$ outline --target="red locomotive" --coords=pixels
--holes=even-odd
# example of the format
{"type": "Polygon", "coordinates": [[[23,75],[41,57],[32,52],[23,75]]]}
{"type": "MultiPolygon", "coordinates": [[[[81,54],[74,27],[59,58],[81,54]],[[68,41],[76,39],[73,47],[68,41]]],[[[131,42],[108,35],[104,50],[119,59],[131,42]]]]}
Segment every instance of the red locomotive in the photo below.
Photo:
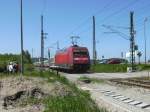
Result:
{"type": "Polygon", "coordinates": [[[90,67],[90,59],[88,49],[85,47],[80,47],[76,45],[75,45],[73,46],[72,46],[68,48],[57,51],[57,52],[55,56],[55,66],[56,66],[60,69],[72,71],[87,71],[90,67]]]}

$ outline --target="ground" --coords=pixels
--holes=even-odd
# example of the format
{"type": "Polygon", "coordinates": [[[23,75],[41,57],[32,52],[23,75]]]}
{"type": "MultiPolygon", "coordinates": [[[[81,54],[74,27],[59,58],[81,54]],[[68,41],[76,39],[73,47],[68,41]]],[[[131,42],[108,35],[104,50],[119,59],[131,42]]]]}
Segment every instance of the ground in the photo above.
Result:
{"type": "Polygon", "coordinates": [[[0,112],[109,112],[104,108],[98,107],[98,105],[92,100],[90,95],[89,92],[84,91],[80,89],[74,84],[67,80],[64,76],[47,71],[42,72],[34,71],[30,72],[28,71],[23,76],[12,74],[0,74],[0,112]]]}
{"type": "Polygon", "coordinates": [[[61,95],[65,96],[69,91],[69,88],[67,91],[67,87],[59,82],[48,83],[48,79],[44,78],[30,77],[11,76],[9,77],[5,77],[0,79],[0,112],[43,112],[45,109],[45,107],[42,102],[43,99],[49,96],[61,96],[61,95]],[[34,101],[35,99],[35,103],[34,101]]]}
{"type": "Polygon", "coordinates": [[[143,71],[145,72],[126,73],[94,73],[76,74],[72,74],[62,73],[62,75],[66,76],[69,80],[77,84],[79,88],[90,91],[91,94],[93,99],[96,101],[99,106],[102,106],[108,109],[109,111],[114,112],[150,112],[150,106],[147,107],[142,109],[140,106],[140,103],[144,105],[148,104],[149,106],[150,102],[150,90],[148,89],[141,88],[132,86],[134,87],[122,85],[115,84],[107,80],[109,79],[124,78],[140,77],[147,76],[148,78],[148,71],[143,71]],[[99,81],[99,83],[88,83],[90,82],[85,83],[78,79],[81,79],[81,77],[85,77],[94,78],[91,80],[102,80],[104,81],[99,81]],[[120,99],[127,98],[132,100],[132,103],[128,101],[130,103],[125,103],[125,99],[124,102],[120,99]],[[116,95],[118,95],[118,97],[112,97],[116,95]],[[138,101],[139,103],[139,108],[138,105],[138,101]]]}
{"type": "Polygon", "coordinates": [[[110,79],[123,78],[138,77],[148,76],[149,75],[148,71],[143,71],[141,72],[126,73],[80,73],[82,74],[78,73],[69,74],[67,73],[60,73],[65,76],[71,81],[75,81],[80,77],[84,76],[92,78],[105,79],[110,79]]]}
{"type": "MultiPolygon", "coordinates": [[[[138,87],[133,86],[133,87],[129,86],[121,85],[110,81],[110,79],[140,77],[144,77],[149,75],[147,71],[142,72],[128,73],[94,73],[76,74],[60,73],[61,75],[57,77],[49,74],[45,77],[33,77],[28,75],[23,77],[18,76],[0,77],[0,112],[43,112],[46,108],[42,101],[49,96],[63,96],[48,100],[48,105],[52,110],[52,107],[55,111],[57,107],[60,112],[61,108],[60,104],[63,105],[64,112],[68,112],[68,105],[71,104],[74,106],[79,106],[77,107],[84,110],[82,112],[88,109],[88,102],[90,101],[90,105],[94,105],[89,112],[107,112],[104,110],[100,111],[96,109],[95,105],[89,99],[88,92],[83,94],[80,90],[76,90],[76,88],[66,80],[63,76],[67,77],[70,81],[76,84],[78,88],[90,92],[92,98],[100,108],[105,108],[111,112],[150,112],[150,90],[138,87]],[[71,97],[67,97],[66,100],[64,96],[68,95],[71,94],[71,97]],[[92,81],[82,79],[87,77],[92,81]],[[56,104],[54,106],[53,100],[56,104]],[[122,100],[125,98],[127,100],[122,100]],[[129,101],[125,103],[124,101],[129,101]],[[68,100],[70,101],[68,104],[68,100]],[[73,102],[78,101],[75,103],[73,102]],[[60,79],[58,80],[55,79],[60,79]]],[[[48,108],[46,112],[51,112],[48,108]]]]}

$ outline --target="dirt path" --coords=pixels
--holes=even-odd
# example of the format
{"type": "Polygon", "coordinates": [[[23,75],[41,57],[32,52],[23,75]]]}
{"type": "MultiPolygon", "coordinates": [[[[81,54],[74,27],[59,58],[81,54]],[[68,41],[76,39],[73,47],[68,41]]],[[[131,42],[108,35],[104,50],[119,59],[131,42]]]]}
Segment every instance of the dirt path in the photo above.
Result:
{"type": "Polygon", "coordinates": [[[66,73],[60,73],[65,76],[69,79],[69,80],[74,82],[75,81],[80,77],[81,77],[85,76],[90,78],[105,79],[111,79],[122,78],[126,78],[139,77],[143,77],[143,76],[147,77],[149,75],[148,72],[149,71],[142,71],[144,72],[140,72],[126,73],[86,73],[82,74],[78,73],[80,74],[76,73],[72,74],[66,73]]]}

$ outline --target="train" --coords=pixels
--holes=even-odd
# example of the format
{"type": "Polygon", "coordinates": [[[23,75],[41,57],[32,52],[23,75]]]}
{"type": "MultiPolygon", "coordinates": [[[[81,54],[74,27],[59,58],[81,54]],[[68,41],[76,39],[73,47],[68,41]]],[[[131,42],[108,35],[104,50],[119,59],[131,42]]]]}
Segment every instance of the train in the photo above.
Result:
{"type": "Polygon", "coordinates": [[[51,66],[51,68],[55,67],[56,68],[59,70],[73,71],[80,72],[78,71],[83,72],[85,72],[89,70],[90,68],[90,58],[88,49],[86,47],[82,47],[77,45],[74,45],[67,48],[63,49],[57,51],[54,58],[54,66],[51,66]]]}

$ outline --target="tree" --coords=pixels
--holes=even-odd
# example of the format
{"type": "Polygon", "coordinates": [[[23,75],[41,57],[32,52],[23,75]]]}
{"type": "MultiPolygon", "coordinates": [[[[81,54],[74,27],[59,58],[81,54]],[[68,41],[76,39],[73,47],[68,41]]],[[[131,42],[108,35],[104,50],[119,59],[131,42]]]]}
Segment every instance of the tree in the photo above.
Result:
{"type": "Polygon", "coordinates": [[[29,52],[28,51],[28,50],[24,51],[23,52],[23,57],[24,63],[32,63],[31,56],[29,52]]]}
{"type": "Polygon", "coordinates": [[[142,55],[143,54],[139,51],[137,54],[137,55],[139,59],[139,65],[140,63],[140,59],[142,55]]]}

